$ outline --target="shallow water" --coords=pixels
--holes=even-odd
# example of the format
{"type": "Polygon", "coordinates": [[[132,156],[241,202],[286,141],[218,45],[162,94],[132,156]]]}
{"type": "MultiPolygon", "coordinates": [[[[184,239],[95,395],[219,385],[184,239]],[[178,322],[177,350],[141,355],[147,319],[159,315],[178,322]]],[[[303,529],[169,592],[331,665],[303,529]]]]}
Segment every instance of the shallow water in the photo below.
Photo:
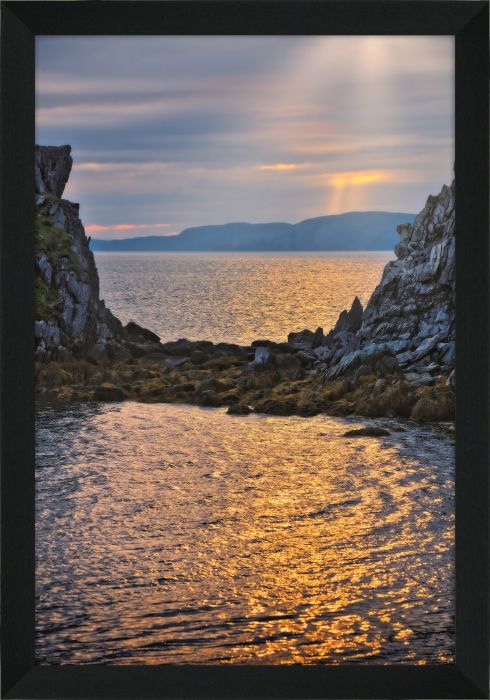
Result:
{"type": "Polygon", "coordinates": [[[323,663],[422,663],[454,661],[453,592],[453,447],[445,437],[426,428],[384,420],[394,432],[385,438],[344,438],[343,434],[355,421],[326,417],[227,416],[223,409],[129,403],[119,404],[88,404],[67,409],[39,408],[37,428],[37,591],[36,656],[39,663],[243,663],[248,664],[323,663]]]}
{"type": "Polygon", "coordinates": [[[202,339],[247,344],[260,337],[285,342],[288,332],[322,326],[326,333],[335,324],[341,311],[350,308],[355,295],[365,304],[379,281],[385,264],[395,256],[390,252],[320,252],[308,253],[96,253],[96,261],[101,281],[101,294],[107,305],[124,323],[133,320],[153,330],[165,341],[185,337],[192,340],[202,339]]]}

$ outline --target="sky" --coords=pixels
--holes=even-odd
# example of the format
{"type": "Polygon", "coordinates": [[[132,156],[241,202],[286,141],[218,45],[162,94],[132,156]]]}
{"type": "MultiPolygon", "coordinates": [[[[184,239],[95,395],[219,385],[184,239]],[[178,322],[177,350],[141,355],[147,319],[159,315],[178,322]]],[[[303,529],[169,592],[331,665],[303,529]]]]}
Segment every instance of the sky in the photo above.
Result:
{"type": "Polygon", "coordinates": [[[294,223],[307,218],[350,211],[378,210],[416,213],[422,209],[429,194],[437,194],[453,177],[454,83],[454,37],[298,36],[231,37],[191,36],[119,37],[36,37],[36,143],[46,145],[71,144],[74,165],[64,197],[80,204],[81,219],[91,237],[108,239],[152,235],[172,235],[192,226],[244,221],[253,223],[279,221],[294,223]]]}

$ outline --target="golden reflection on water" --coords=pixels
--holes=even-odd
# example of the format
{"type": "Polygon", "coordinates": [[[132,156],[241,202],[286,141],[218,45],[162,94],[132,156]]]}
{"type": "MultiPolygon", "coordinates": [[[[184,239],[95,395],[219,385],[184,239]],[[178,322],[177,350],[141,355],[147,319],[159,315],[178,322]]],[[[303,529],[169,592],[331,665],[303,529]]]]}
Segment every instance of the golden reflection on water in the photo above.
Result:
{"type": "Polygon", "coordinates": [[[417,426],[384,438],[344,438],[347,421],[328,417],[232,417],[219,410],[173,405],[124,404],[39,412],[37,469],[37,658],[40,663],[235,663],[266,664],[367,662],[376,663],[452,662],[454,651],[453,600],[453,448],[445,438],[417,426]]]}
{"type": "Polygon", "coordinates": [[[247,344],[259,338],[285,341],[289,332],[322,326],[326,332],[334,326],[342,309],[349,309],[356,294],[364,305],[378,283],[385,264],[394,258],[392,251],[342,252],[251,253],[95,253],[101,282],[101,294],[107,305],[124,323],[134,320],[151,329],[164,340],[174,340],[181,337],[247,344]]]}

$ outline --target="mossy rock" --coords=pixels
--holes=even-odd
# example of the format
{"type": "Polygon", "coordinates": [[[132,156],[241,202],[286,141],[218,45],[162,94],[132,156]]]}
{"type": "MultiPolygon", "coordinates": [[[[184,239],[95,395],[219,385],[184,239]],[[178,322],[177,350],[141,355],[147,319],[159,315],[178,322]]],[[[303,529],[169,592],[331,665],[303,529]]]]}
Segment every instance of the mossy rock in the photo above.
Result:
{"type": "Polygon", "coordinates": [[[455,409],[454,406],[454,397],[448,392],[440,394],[434,398],[430,399],[426,398],[422,398],[417,401],[414,406],[410,416],[413,420],[421,422],[437,422],[454,420],[455,409]]]}
{"type": "Polygon", "coordinates": [[[124,392],[121,388],[114,385],[108,383],[104,383],[94,389],[94,399],[97,401],[123,401],[125,397],[124,392]]]}
{"type": "Polygon", "coordinates": [[[248,405],[239,403],[230,406],[227,411],[227,414],[232,415],[241,415],[239,416],[248,415],[251,413],[251,409],[248,405]]]}
{"type": "Polygon", "coordinates": [[[42,214],[37,213],[35,227],[35,242],[36,250],[45,252],[49,260],[54,263],[60,262],[62,258],[66,258],[68,262],[68,269],[73,271],[80,272],[80,268],[78,258],[73,248],[73,237],[64,229],[55,225],[51,219],[42,214]]]}
{"type": "Polygon", "coordinates": [[[35,301],[35,316],[36,320],[42,320],[47,321],[52,320],[56,320],[62,309],[62,300],[58,290],[47,286],[39,274],[35,274],[35,283],[34,287],[35,301]]]}
{"type": "Polygon", "coordinates": [[[41,386],[51,389],[61,388],[63,386],[69,385],[73,384],[73,375],[67,371],[55,362],[45,365],[41,365],[37,367],[36,376],[36,383],[41,386]]]}
{"type": "Polygon", "coordinates": [[[296,414],[298,409],[297,403],[292,400],[263,399],[263,400],[257,402],[254,407],[254,412],[280,416],[288,416],[296,414]]]}
{"type": "Polygon", "coordinates": [[[388,430],[375,426],[367,426],[362,428],[349,430],[344,433],[344,437],[375,437],[388,436],[391,434],[388,430]]]}

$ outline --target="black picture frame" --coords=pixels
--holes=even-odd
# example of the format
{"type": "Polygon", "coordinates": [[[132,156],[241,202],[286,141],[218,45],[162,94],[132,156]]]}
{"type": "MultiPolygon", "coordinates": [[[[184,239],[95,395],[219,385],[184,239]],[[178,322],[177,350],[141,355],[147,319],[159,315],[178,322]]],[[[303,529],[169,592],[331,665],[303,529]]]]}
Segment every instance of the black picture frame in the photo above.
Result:
{"type": "Polygon", "coordinates": [[[469,0],[256,0],[197,0],[135,1],[105,0],[97,2],[56,2],[8,1],[1,4],[1,112],[0,367],[2,391],[0,401],[1,441],[1,698],[488,698],[489,691],[488,518],[489,348],[488,61],[488,2],[469,0]],[[154,34],[298,34],[455,35],[455,123],[457,318],[456,562],[456,660],[454,665],[412,666],[210,666],[36,666],[34,658],[34,276],[34,105],[35,35],[154,34]]]}

